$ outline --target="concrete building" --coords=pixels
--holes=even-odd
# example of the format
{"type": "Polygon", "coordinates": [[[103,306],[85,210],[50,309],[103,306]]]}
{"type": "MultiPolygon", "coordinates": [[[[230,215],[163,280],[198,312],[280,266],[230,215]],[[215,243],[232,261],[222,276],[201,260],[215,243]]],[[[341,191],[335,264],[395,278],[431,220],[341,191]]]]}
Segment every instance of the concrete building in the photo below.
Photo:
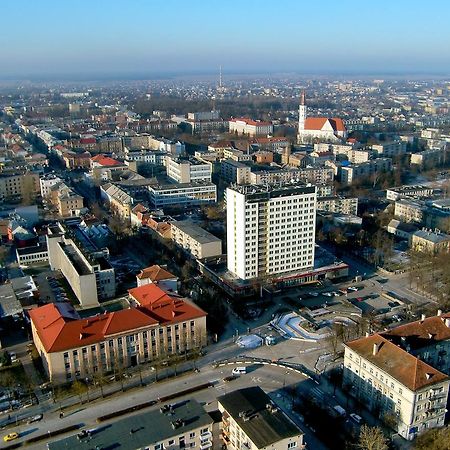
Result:
{"type": "Polygon", "coordinates": [[[167,270],[166,266],[153,265],[142,270],[140,272],[136,277],[137,279],[137,285],[138,287],[153,283],[157,285],[159,288],[168,293],[177,293],[178,287],[178,278],[167,270]]]}
{"type": "Polygon", "coordinates": [[[100,187],[100,193],[102,200],[106,202],[111,211],[118,215],[122,220],[126,221],[130,221],[131,215],[131,211],[135,202],[133,197],[126,192],[125,190],[114,184],[110,183],[106,183],[100,187]]]}
{"type": "Polygon", "coordinates": [[[129,290],[131,306],[126,309],[83,318],[67,303],[53,303],[31,310],[30,315],[33,339],[51,381],[63,383],[77,379],[83,379],[96,373],[102,373],[118,370],[171,355],[180,354],[206,345],[206,313],[185,298],[171,297],[154,284],[150,284],[129,290]]]}
{"type": "Polygon", "coordinates": [[[421,223],[423,222],[425,214],[425,206],[422,202],[414,200],[404,199],[399,200],[395,201],[394,212],[394,216],[401,221],[408,223],[412,222],[421,223]]]}
{"type": "Polygon", "coordinates": [[[324,152],[328,151],[333,153],[337,157],[341,155],[345,156],[350,163],[357,164],[363,163],[369,160],[370,154],[368,151],[355,149],[352,145],[340,144],[322,144],[314,144],[314,150],[320,152],[324,152]]]}
{"type": "Polygon", "coordinates": [[[164,185],[148,186],[149,197],[152,207],[158,209],[166,207],[175,207],[177,206],[184,207],[209,203],[217,201],[217,188],[215,184],[207,182],[192,183],[172,185],[164,185]]]}
{"type": "Polygon", "coordinates": [[[62,180],[57,175],[53,174],[48,174],[40,178],[40,192],[42,199],[46,199],[50,196],[51,192],[51,187],[61,182],[62,180]]]}
{"type": "Polygon", "coordinates": [[[314,261],[316,194],[315,186],[240,186],[235,186],[226,189],[227,204],[227,234],[228,270],[243,280],[274,276],[282,273],[303,270],[313,267],[314,261]]]}
{"type": "Polygon", "coordinates": [[[342,166],[339,168],[340,180],[343,184],[349,185],[358,180],[362,178],[369,178],[377,174],[386,172],[391,170],[392,166],[392,159],[388,158],[376,158],[378,159],[371,160],[364,163],[351,165],[347,166],[342,166]]]}
{"type": "Polygon", "coordinates": [[[47,246],[44,244],[40,245],[34,246],[31,247],[19,248],[16,249],[16,258],[19,265],[23,266],[27,266],[36,264],[41,263],[48,263],[49,259],[47,246]]]}
{"type": "Polygon", "coordinates": [[[431,197],[434,192],[434,188],[424,185],[403,185],[405,186],[395,187],[386,190],[386,200],[396,201],[400,199],[407,198],[422,198],[431,197]]]}
{"type": "Polygon", "coordinates": [[[302,169],[298,172],[300,180],[307,183],[318,184],[328,184],[333,182],[334,178],[334,171],[332,168],[324,167],[307,167],[302,169]]]}
{"type": "Polygon", "coordinates": [[[275,405],[267,394],[259,387],[251,387],[233,391],[218,398],[218,404],[219,410],[222,414],[221,436],[224,447],[228,450],[239,450],[243,449],[256,450],[278,450],[301,449],[307,448],[304,442],[304,434],[284,412],[275,405]]]}
{"type": "Polygon", "coordinates": [[[38,173],[30,172],[11,173],[3,172],[0,175],[0,201],[13,201],[22,199],[26,197],[33,200],[40,192],[40,181],[38,173]]]}
{"type": "Polygon", "coordinates": [[[407,240],[409,242],[411,241],[413,233],[418,232],[418,227],[411,223],[404,223],[396,219],[392,219],[387,226],[387,232],[401,239],[407,240]]]}
{"type": "Polygon", "coordinates": [[[229,133],[235,133],[239,135],[246,135],[252,137],[261,136],[265,136],[273,134],[273,125],[271,122],[263,121],[257,121],[247,118],[234,118],[229,121],[229,133]]]}
{"type": "Polygon", "coordinates": [[[349,388],[349,393],[383,419],[392,423],[391,417],[396,424],[395,429],[404,439],[412,440],[419,434],[433,427],[440,427],[444,425],[449,388],[450,314],[443,314],[439,311],[438,316],[423,318],[419,321],[397,327],[385,332],[358,339],[345,344],[343,385],[349,388]]]}
{"type": "Polygon", "coordinates": [[[200,227],[187,221],[176,221],[171,223],[171,227],[172,239],[176,244],[189,253],[196,259],[200,259],[208,257],[218,256],[222,254],[222,241],[218,238],[200,227]]]}
{"type": "Polygon", "coordinates": [[[212,172],[212,164],[209,162],[203,162],[193,158],[180,158],[166,157],[166,166],[167,176],[172,180],[178,183],[207,182],[211,182],[212,172]]]}
{"type": "Polygon", "coordinates": [[[229,159],[221,161],[221,177],[226,183],[246,184],[250,184],[251,167],[243,163],[229,159]]]}
{"type": "Polygon", "coordinates": [[[412,234],[411,241],[411,248],[417,252],[430,253],[436,254],[437,253],[448,253],[450,250],[450,235],[443,233],[436,229],[434,230],[428,229],[424,228],[426,229],[419,230],[412,234]]]}
{"type": "Polygon", "coordinates": [[[425,150],[421,152],[411,154],[410,163],[413,166],[417,166],[424,169],[428,169],[444,164],[446,160],[446,156],[447,152],[446,148],[439,148],[437,149],[433,149],[425,150]]]}
{"type": "Polygon", "coordinates": [[[213,110],[211,111],[195,112],[191,112],[187,114],[187,118],[190,120],[198,121],[215,120],[220,119],[220,111],[218,110],[213,110]]]}
{"type": "Polygon", "coordinates": [[[317,211],[324,211],[328,212],[339,213],[347,215],[357,215],[358,205],[358,198],[331,197],[317,197],[317,211]]]}
{"type": "Polygon", "coordinates": [[[80,438],[81,434],[70,436],[48,444],[48,450],[65,450],[70,448],[82,450],[103,449],[139,450],[146,449],[153,450],[193,448],[203,450],[207,450],[213,447],[213,419],[196,400],[191,399],[181,402],[162,405],[161,408],[151,410],[144,413],[114,421],[114,427],[100,427],[80,438]]]}
{"type": "Polygon", "coordinates": [[[106,250],[99,250],[77,224],[63,224],[59,222],[56,224],[48,227],[47,244],[50,266],[52,270],[60,270],[66,279],[82,307],[98,306],[100,300],[114,297],[116,289],[114,268],[108,262],[106,250]]]}
{"type": "Polygon", "coordinates": [[[375,144],[371,145],[371,149],[377,156],[387,158],[394,158],[401,155],[405,154],[406,152],[407,143],[404,141],[394,141],[390,142],[385,142],[381,144],[375,144]]]}
{"type": "Polygon", "coordinates": [[[347,138],[347,132],[343,120],[340,118],[312,117],[307,117],[307,108],[304,90],[301,95],[299,109],[299,118],[297,139],[298,143],[327,142],[340,142],[347,138]]]}

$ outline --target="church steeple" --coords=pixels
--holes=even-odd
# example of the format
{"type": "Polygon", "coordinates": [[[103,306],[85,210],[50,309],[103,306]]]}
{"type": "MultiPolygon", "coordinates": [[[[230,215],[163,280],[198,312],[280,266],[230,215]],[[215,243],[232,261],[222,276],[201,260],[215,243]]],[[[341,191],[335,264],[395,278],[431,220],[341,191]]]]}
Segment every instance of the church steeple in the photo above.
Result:
{"type": "Polygon", "coordinates": [[[298,133],[299,137],[301,133],[305,128],[306,112],[306,110],[305,91],[303,90],[302,90],[300,98],[299,111],[298,133]]]}

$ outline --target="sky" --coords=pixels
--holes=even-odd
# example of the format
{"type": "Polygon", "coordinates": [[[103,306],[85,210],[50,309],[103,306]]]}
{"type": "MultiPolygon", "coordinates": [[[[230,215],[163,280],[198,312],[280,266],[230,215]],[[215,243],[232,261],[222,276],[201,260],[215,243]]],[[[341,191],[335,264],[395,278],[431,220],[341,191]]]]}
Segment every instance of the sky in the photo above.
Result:
{"type": "Polygon", "coordinates": [[[214,73],[221,64],[225,73],[254,73],[287,72],[337,74],[342,73],[399,73],[450,74],[450,2],[446,0],[376,0],[147,0],[2,0],[0,6],[2,21],[0,29],[0,78],[51,75],[125,76],[134,74],[183,73],[214,73]]]}

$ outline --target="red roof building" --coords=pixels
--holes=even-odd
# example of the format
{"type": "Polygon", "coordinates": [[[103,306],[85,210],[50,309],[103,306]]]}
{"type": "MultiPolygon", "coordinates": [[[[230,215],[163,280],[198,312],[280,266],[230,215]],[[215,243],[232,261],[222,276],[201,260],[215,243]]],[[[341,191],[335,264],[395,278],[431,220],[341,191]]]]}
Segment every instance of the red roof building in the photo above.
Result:
{"type": "Polygon", "coordinates": [[[172,354],[188,351],[206,344],[206,313],[188,299],[169,295],[155,284],[150,284],[130,290],[130,308],[101,314],[82,319],[70,305],[62,303],[53,303],[30,310],[29,314],[32,326],[33,340],[41,356],[51,380],[64,382],[91,375],[96,372],[106,372],[114,370],[119,361],[123,368],[172,354]]]}

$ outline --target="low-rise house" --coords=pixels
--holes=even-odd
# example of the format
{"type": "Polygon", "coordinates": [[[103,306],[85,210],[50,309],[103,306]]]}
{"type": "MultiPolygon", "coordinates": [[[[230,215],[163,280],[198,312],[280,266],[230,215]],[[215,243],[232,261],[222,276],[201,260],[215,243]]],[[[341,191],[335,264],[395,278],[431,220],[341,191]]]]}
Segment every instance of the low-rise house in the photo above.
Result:
{"type": "Polygon", "coordinates": [[[170,293],[177,293],[178,287],[178,277],[169,272],[166,267],[163,267],[159,265],[154,265],[141,270],[139,274],[136,276],[137,280],[137,286],[139,287],[147,284],[154,283],[164,291],[170,293]]]}

